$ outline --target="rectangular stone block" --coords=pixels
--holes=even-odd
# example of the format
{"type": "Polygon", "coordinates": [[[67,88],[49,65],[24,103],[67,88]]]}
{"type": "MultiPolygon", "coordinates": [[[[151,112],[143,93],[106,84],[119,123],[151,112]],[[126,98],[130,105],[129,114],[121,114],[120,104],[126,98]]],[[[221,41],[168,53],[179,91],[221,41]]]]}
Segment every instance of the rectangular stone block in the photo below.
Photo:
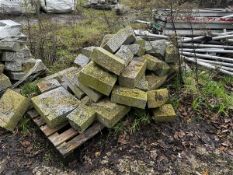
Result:
{"type": "Polygon", "coordinates": [[[40,92],[42,93],[56,88],[61,86],[62,85],[58,82],[59,81],[55,79],[52,79],[48,80],[43,80],[37,83],[37,86],[40,92]]]}
{"type": "Polygon", "coordinates": [[[71,72],[77,69],[76,67],[71,67],[66,69],[65,69],[54,74],[48,76],[44,78],[43,79],[43,80],[47,80],[54,79],[54,78],[61,82],[64,82],[63,78],[65,73],[66,74],[69,72],[71,72]]]}
{"type": "Polygon", "coordinates": [[[84,92],[85,92],[86,95],[94,102],[95,102],[99,101],[102,97],[103,95],[100,93],[96,91],[91,88],[88,87],[84,85],[83,85],[80,81],[78,85],[80,89],[84,92]]]}
{"type": "Polygon", "coordinates": [[[16,61],[7,62],[9,61],[5,62],[5,70],[8,71],[15,71],[16,72],[23,71],[22,64],[23,63],[16,61]]]}
{"type": "Polygon", "coordinates": [[[80,103],[81,102],[67,91],[67,90],[62,87],[58,87],[58,88],[52,90],[44,93],[31,99],[34,107],[41,116],[45,121],[49,127],[54,128],[59,126],[67,122],[66,116],[76,108],[80,103]]]}
{"type": "Polygon", "coordinates": [[[82,133],[83,132],[94,122],[96,115],[96,114],[95,110],[90,107],[87,106],[83,104],[80,104],[77,108],[70,113],[67,117],[72,127],[82,133]]]}
{"type": "Polygon", "coordinates": [[[105,44],[103,48],[107,50],[112,53],[115,53],[122,45],[126,45],[131,44],[136,40],[135,36],[134,31],[131,27],[126,27],[126,28],[119,30],[117,33],[113,35],[111,39],[108,40],[106,44],[105,44]]]}
{"type": "Polygon", "coordinates": [[[151,55],[147,54],[148,55],[144,55],[143,58],[146,60],[147,64],[147,69],[154,72],[157,75],[162,76],[168,74],[168,73],[170,69],[169,65],[165,62],[151,55]]]}
{"type": "Polygon", "coordinates": [[[129,106],[133,107],[142,108],[140,109],[145,109],[147,102],[147,93],[141,90],[137,89],[133,89],[122,87],[115,87],[112,92],[111,99],[112,102],[129,106]]]}
{"type": "MultiPolygon", "coordinates": [[[[4,64],[1,64],[0,62],[0,74],[2,74],[4,70],[4,64]]],[[[1,53],[0,52],[0,54],[1,54],[1,53]]]]}
{"type": "Polygon", "coordinates": [[[178,50],[174,45],[170,43],[170,44],[167,45],[165,52],[165,62],[170,63],[178,63],[179,59],[179,55],[178,50]]]}
{"type": "Polygon", "coordinates": [[[106,44],[113,36],[113,34],[108,34],[106,35],[105,35],[101,43],[100,47],[102,47],[103,48],[106,44]]]}
{"type": "Polygon", "coordinates": [[[158,108],[153,110],[153,115],[152,119],[156,122],[170,122],[175,120],[176,116],[176,114],[174,110],[172,105],[170,104],[166,104],[162,105],[162,106],[158,108]]]}
{"type": "Polygon", "coordinates": [[[8,88],[12,85],[10,80],[6,75],[2,74],[0,74],[0,92],[8,88]]]}
{"type": "Polygon", "coordinates": [[[119,49],[115,55],[120,58],[125,62],[125,66],[127,66],[132,60],[134,56],[134,55],[127,45],[122,45],[120,49],[119,49]]]}
{"type": "Polygon", "coordinates": [[[90,62],[90,58],[82,54],[80,54],[75,58],[74,63],[75,64],[80,67],[84,67],[86,65],[90,62]]]}
{"type": "Polygon", "coordinates": [[[97,65],[93,62],[91,62],[83,68],[78,75],[78,79],[80,82],[81,83],[107,96],[110,94],[117,80],[117,79],[116,75],[113,74],[106,71],[97,65]]]}
{"type": "Polygon", "coordinates": [[[92,61],[93,61],[100,66],[117,75],[121,75],[120,74],[123,70],[125,67],[125,62],[122,58],[118,57],[104,49],[100,47],[96,48],[95,48],[91,56],[92,61]]]}
{"type": "Polygon", "coordinates": [[[4,128],[10,131],[13,131],[15,128],[17,124],[23,116],[24,114],[27,110],[29,106],[29,100],[25,97],[18,93],[12,90],[8,89],[3,95],[1,99],[0,100],[0,127],[4,128]]]}
{"type": "Polygon", "coordinates": [[[148,108],[157,108],[163,105],[167,102],[169,97],[168,90],[164,88],[165,89],[152,90],[147,92],[148,104],[148,108]]]}
{"type": "Polygon", "coordinates": [[[26,74],[27,73],[21,72],[16,72],[10,71],[12,72],[8,72],[7,74],[11,80],[21,80],[26,74]]]}
{"type": "Polygon", "coordinates": [[[25,41],[20,41],[16,39],[2,39],[4,40],[0,40],[0,50],[11,51],[18,51],[24,47],[25,45],[25,41]]]}
{"type": "Polygon", "coordinates": [[[148,91],[149,89],[149,84],[147,80],[146,79],[145,75],[143,75],[143,76],[139,82],[137,83],[136,88],[137,88],[144,91],[148,91]]]}
{"type": "Polygon", "coordinates": [[[84,95],[85,97],[85,93],[80,89],[78,85],[79,83],[77,77],[77,75],[80,71],[81,70],[77,68],[77,69],[71,72],[69,72],[65,74],[64,75],[64,80],[67,85],[70,89],[75,95],[78,99],[81,99],[84,95]]]}
{"type": "Polygon", "coordinates": [[[91,107],[96,111],[98,120],[105,126],[109,128],[111,128],[115,126],[130,110],[130,107],[125,106],[114,103],[113,103],[108,99],[104,99],[97,103],[93,103],[92,102],[91,107]]]}
{"type": "Polygon", "coordinates": [[[96,47],[94,46],[89,46],[91,47],[86,47],[81,49],[81,54],[85,55],[86,57],[90,58],[93,51],[96,47]]]}
{"type": "Polygon", "coordinates": [[[136,86],[141,79],[144,74],[145,76],[146,65],[146,61],[135,59],[133,59],[129,64],[123,71],[119,77],[119,82],[120,86],[122,86],[132,88],[136,87],[136,86]]]}
{"type": "Polygon", "coordinates": [[[9,51],[3,52],[2,59],[2,61],[20,61],[18,60],[22,61],[26,60],[32,57],[30,50],[27,46],[24,46],[23,48],[16,52],[11,52],[9,51]]]}
{"type": "Polygon", "coordinates": [[[157,57],[163,58],[165,56],[165,52],[167,45],[167,41],[165,40],[156,40],[154,41],[146,41],[145,45],[145,49],[147,54],[150,54],[154,56],[159,56],[157,57]]]}
{"type": "Polygon", "coordinates": [[[0,32],[1,34],[0,39],[15,37],[19,35],[21,31],[21,24],[11,20],[0,20],[0,32]]]}
{"type": "Polygon", "coordinates": [[[153,74],[149,74],[151,75],[146,75],[146,80],[148,81],[149,89],[149,90],[153,90],[157,89],[163,85],[166,81],[167,79],[167,75],[163,76],[157,76],[153,74]]]}

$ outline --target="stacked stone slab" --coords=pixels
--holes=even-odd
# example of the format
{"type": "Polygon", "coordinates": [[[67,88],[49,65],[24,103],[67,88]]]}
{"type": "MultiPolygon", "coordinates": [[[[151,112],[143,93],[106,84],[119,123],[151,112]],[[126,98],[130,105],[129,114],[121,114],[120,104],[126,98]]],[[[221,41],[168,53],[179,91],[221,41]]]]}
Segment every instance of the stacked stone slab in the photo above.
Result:
{"type": "Polygon", "coordinates": [[[21,33],[21,28],[22,28],[21,24],[15,22],[11,20],[0,20],[0,34],[1,32],[0,41],[0,54],[1,52],[0,60],[0,64],[4,64],[4,73],[13,81],[21,80],[31,69],[36,64],[38,65],[37,70],[34,71],[33,74],[39,74],[40,72],[44,72],[46,69],[45,65],[43,64],[41,60],[35,59],[32,55],[29,48],[26,45],[26,41],[27,37],[21,33]]]}
{"type": "Polygon", "coordinates": [[[113,127],[133,108],[148,109],[153,115],[153,119],[157,122],[171,121],[176,117],[173,107],[169,103],[169,91],[165,88],[159,88],[165,83],[170,72],[171,63],[163,61],[165,54],[167,45],[163,40],[153,46],[163,47],[161,43],[164,43],[163,51],[159,51],[159,48],[149,51],[153,54],[146,53],[147,46],[145,41],[141,38],[135,37],[132,27],[126,27],[115,34],[111,34],[104,37],[100,47],[93,47],[83,48],[80,55],[74,61],[77,67],[70,68],[45,78],[38,83],[38,88],[42,94],[32,99],[35,109],[39,112],[50,127],[57,127],[62,124],[69,122],[72,127],[80,132],[83,132],[96,121],[100,122],[105,126],[109,128],[113,127]],[[156,56],[155,52],[161,54],[156,56]]]}

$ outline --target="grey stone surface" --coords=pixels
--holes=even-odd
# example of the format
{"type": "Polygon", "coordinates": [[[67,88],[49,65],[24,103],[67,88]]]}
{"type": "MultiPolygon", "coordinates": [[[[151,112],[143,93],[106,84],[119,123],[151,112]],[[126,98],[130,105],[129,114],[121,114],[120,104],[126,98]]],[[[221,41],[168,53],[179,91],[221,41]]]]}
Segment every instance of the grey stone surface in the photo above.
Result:
{"type": "Polygon", "coordinates": [[[80,71],[81,70],[77,68],[77,69],[71,72],[66,73],[64,76],[64,80],[67,85],[79,100],[80,99],[86,94],[79,88],[79,83],[77,77],[77,75],[80,71]]]}
{"type": "Polygon", "coordinates": [[[10,79],[5,75],[0,73],[0,92],[6,89],[12,85],[10,79]]]}
{"type": "Polygon", "coordinates": [[[165,40],[157,40],[153,41],[146,41],[145,46],[146,53],[150,54],[154,56],[163,57],[165,56],[165,52],[167,44],[167,41],[165,40]]]}
{"type": "Polygon", "coordinates": [[[75,58],[74,63],[80,67],[84,67],[86,65],[90,62],[90,58],[82,54],[80,54],[75,58]]]}
{"type": "Polygon", "coordinates": [[[8,39],[4,39],[0,40],[0,50],[13,51],[18,51],[24,47],[25,45],[25,41],[20,40],[12,38],[6,38],[8,39]]]}
{"type": "Polygon", "coordinates": [[[10,20],[0,20],[0,34],[1,32],[0,39],[2,39],[12,37],[18,36],[21,32],[21,24],[18,23],[14,21],[10,20]]]}
{"type": "Polygon", "coordinates": [[[132,60],[134,56],[134,55],[129,47],[130,45],[129,46],[125,45],[122,45],[120,49],[119,49],[115,55],[119,57],[125,62],[125,66],[127,66],[132,60]]]}
{"type": "Polygon", "coordinates": [[[136,86],[142,77],[145,73],[146,67],[146,61],[139,59],[133,59],[129,64],[124,70],[119,77],[119,84],[122,86],[132,88],[136,87],[136,86]]]}
{"type": "Polygon", "coordinates": [[[28,59],[32,57],[31,53],[28,47],[26,46],[23,47],[23,48],[16,52],[11,52],[9,51],[3,52],[2,59],[0,60],[5,61],[19,61],[21,62],[28,59]]]}
{"type": "Polygon", "coordinates": [[[93,51],[96,47],[94,46],[89,46],[91,47],[86,47],[81,49],[81,54],[85,55],[86,57],[90,58],[91,55],[93,51]]]}
{"type": "Polygon", "coordinates": [[[134,32],[132,28],[131,27],[127,27],[123,29],[122,29],[112,36],[112,38],[108,40],[109,41],[105,44],[104,48],[109,51],[113,53],[114,53],[123,45],[131,44],[136,40],[134,32]]]}
{"type": "Polygon", "coordinates": [[[15,80],[20,80],[27,74],[23,72],[14,72],[12,71],[7,74],[10,78],[10,79],[15,80]]]}
{"type": "Polygon", "coordinates": [[[15,71],[16,72],[23,71],[22,64],[21,62],[15,61],[9,61],[5,62],[5,70],[8,71],[15,71]]]}
{"type": "Polygon", "coordinates": [[[34,107],[41,116],[45,121],[49,127],[54,128],[63,124],[67,122],[66,116],[76,108],[80,103],[80,101],[72,95],[65,89],[63,87],[59,87],[57,88],[52,90],[44,93],[31,99],[34,107]]]}

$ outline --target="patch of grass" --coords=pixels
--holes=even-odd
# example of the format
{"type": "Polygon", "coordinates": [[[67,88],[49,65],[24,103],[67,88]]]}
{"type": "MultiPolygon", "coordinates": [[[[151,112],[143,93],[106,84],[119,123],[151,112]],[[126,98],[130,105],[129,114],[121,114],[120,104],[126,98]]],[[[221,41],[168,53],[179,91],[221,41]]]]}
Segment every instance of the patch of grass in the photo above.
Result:
{"type": "Polygon", "coordinates": [[[38,95],[39,93],[39,91],[36,85],[37,83],[37,81],[32,82],[26,83],[21,87],[21,91],[22,95],[29,97],[31,97],[35,95],[38,95]]]}
{"type": "Polygon", "coordinates": [[[23,135],[28,135],[30,132],[30,127],[31,129],[30,123],[30,119],[28,117],[24,116],[20,121],[18,125],[19,129],[23,135]]]}
{"type": "Polygon", "coordinates": [[[192,106],[194,110],[201,110],[202,107],[205,107],[213,111],[226,115],[228,115],[229,110],[232,109],[233,103],[233,93],[228,91],[224,86],[228,83],[232,83],[232,78],[225,76],[227,77],[218,80],[214,80],[215,75],[208,71],[202,71],[198,72],[198,79],[199,85],[195,84],[197,83],[192,83],[195,81],[193,77],[195,76],[192,74],[187,74],[185,78],[186,79],[187,79],[191,78],[191,86],[189,86],[190,84],[186,83],[185,89],[186,87],[187,92],[194,92],[193,89],[194,87],[196,94],[193,94],[194,98],[193,99],[192,106]]]}
{"type": "Polygon", "coordinates": [[[134,108],[130,115],[133,117],[134,117],[134,119],[130,127],[129,126],[129,131],[132,133],[134,133],[140,129],[141,127],[141,126],[149,124],[151,121],[151,117],[147,114],[145,110],[135,109],[134,108]]]}

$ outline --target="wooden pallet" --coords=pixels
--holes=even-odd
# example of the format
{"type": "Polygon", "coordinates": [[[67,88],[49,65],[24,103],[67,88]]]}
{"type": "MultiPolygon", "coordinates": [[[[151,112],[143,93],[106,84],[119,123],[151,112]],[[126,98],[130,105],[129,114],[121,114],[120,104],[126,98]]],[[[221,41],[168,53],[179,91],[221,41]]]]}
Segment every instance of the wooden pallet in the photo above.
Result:
{"type": "Polygon", "coordinates": [[[36,110],[33,109],[29,111],[28,110],[27,114],[40,129],[45,135],[48,139],[55,147],[61,154],[64,157],[66,157],[79,147],[84,143],[93,137],[101,131],[104,127],[101,123],[97,122],[95,123],[83,133],[79,133],[79,132],[75,130],[68,124],[55,128],[52,129],[48,127],[42,118],[36,111],[36,110]]]}

